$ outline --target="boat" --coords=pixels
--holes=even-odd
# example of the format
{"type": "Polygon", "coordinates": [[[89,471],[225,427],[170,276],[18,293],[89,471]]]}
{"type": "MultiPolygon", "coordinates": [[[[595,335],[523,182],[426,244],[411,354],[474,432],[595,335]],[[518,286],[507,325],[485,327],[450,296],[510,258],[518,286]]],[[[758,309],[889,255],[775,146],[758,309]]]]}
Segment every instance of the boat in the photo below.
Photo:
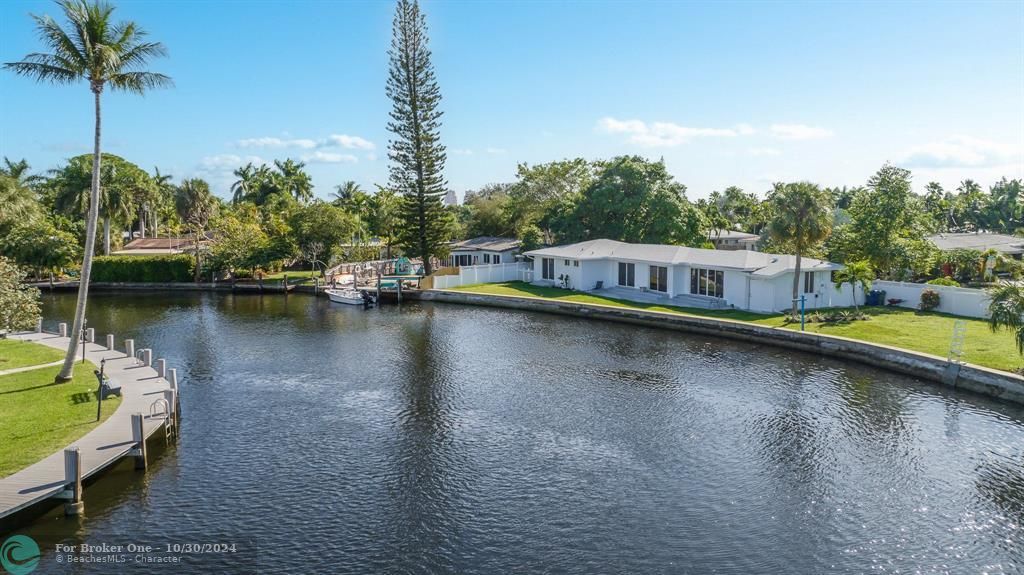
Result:
{"type": "Polygon", "coordinates": [[[325,290],[331,302],[355,305],[362,305],[372,303],[372,298],[363,292],[355,289],[327,289],[325,290]]]}

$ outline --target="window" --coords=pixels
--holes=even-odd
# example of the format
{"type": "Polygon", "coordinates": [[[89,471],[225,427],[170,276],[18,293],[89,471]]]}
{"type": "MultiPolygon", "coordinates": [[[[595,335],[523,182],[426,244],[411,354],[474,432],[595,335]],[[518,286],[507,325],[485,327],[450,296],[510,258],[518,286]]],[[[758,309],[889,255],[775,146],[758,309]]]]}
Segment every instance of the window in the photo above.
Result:
{"type": "Polygon", "coordinates": [[[566,259],[564,261],[564,266],[568,267],[569,265],[570,267],[570,260],[566,259]]]}
{"type": "Polygon", "coordinates": [[[633,287],[635,286],[635,264],[632,263],[618,262],[618,285],[633,287]]]}
{"type": "Polygon", "coordinates": [[[649,289],[654,291],[667,292],[667,282],[668,272],[667,267],[651,265],[653,266],[649,266],[649,289]]]}
{"type": "Polygon", "coordinates": [[[551,258],[542,258],[542,279],[550,280],[554,280],[554,260],[551,258]]]}
{"type": "Polygon", "coordinates": [[[814,278],[814,272],[804,272],[804,286],[803,293],[815,293],[814,278]]]}
{"type": "Polygon", "coordinates": [[[490,263],[490,258],[491,258],[490,254],[486,253],[483,256],[484,263],[486,264],[490,263]]]}
{"type": "Polygon", "coordinates": [[[453,256],[454,265],[459,266],[467,266],[471,265],[472,261],[471,260],[472,256],[465,254],[461,254],[453,256]]]}
{"type": "Polygon", "coordinates": [[[473,264],[477,264],[479,261],[479,257],[478,255],[474,255],[472,256],[473,264]]]}
{"type": "Polygon", "coordinates": [[[500,254],[494,254],[492,258],[492,263],[496,264],[500,264],[501,262],[501,258],[500,254]]]}
{"type": "Polygon", "coordinates": [[[720,270],[711,270],[707,269],[691,268],[691,288],[690,292],[693,294],[703,295],[720,298],[724,298],[724,272],[720,270]]]}
{"type": "Polygon", "coordinates": [[[573,262],[573,266],[575,267],[579,267],[579,262],[578,260],[574,260],[573,262]]]}

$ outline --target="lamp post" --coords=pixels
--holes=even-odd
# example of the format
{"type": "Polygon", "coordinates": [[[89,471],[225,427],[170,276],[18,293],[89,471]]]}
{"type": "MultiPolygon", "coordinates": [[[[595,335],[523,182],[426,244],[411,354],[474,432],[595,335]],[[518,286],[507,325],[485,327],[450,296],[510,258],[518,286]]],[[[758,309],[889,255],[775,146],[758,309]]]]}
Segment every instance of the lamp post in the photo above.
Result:
{"type": "Polygon", "coordinates": [[[82,348],[82,363],[84,364],[86,360],[86,341],[87,319],[83,318],[83,322],[81,330],[80,337],[82,348]]]}
{"type": "Polygon", "coordinates": [[[104,380],[105,359],[101,359],[100,370],[93,370],[98,379],[97,400],[97,412],[96,421],[100,421],[101,414],[102,402],[104,398],[103,388],[104,380]]]}

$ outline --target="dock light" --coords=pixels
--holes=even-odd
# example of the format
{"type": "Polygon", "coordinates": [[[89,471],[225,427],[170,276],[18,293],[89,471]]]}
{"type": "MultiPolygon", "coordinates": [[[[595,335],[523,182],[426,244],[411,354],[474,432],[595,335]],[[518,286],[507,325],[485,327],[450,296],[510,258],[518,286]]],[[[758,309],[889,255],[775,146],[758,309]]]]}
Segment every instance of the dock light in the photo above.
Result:
{"type": "Polygon", "coordinates": [[[102,402],[104,398],[103,388],[105,377],[104,373],[106,360],[105,358],[100,361],[100,370],[93,370],[98,379],[97,400],[97,412],[96,421],[99,421],[101,417],[102,402]]]}
{"type": "Polygon", "coordinates": [[[83,322],[80,335],[81,336],[82,352],[82,363],[84,364],[86,360],[86,333],[87,319],[83,318],[83,322]]]}

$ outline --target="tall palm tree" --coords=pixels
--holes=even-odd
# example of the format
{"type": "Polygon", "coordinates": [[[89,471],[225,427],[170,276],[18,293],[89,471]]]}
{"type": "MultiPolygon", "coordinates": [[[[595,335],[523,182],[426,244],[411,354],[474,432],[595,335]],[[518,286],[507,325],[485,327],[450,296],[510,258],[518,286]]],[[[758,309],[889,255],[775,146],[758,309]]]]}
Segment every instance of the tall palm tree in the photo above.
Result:
{"type": "Polygon", "coordinates": [[[809,249],[826,238],[831,231],[830,198],[817,185],[807,182],[777,184],[769,197],[773,210],[773,217],[768,225],[769,234],[776,240],[789,244],[795,252],[796,262],[792,290],[793,302],[790,315],[796,316],[797,311],[797,301],[801,276],[801,262],[803,254],[809,249]]]}
{"type": "Polygon", "coordinates": [[[305,162],[297,162],[291,159],[287,159],[283,162],[275,159],[274,163],[280,174],[282,191],[291,195],[297,200],[301,202],[307,202],[313,198],[313,185],[310,177],[304,170],[305,162]]]}
{"type": "Polygon", "coordinates": [[[207,183],[200,178],[185,179],[176,189],[175,202],[176,211],[193,236],[194,242],[194,255],[195,259],[194,280],[197,284],[200,280],[201,266],[201,255],[200,244],[205,235],[207,225],[216,212],[218,204],[216,199],[212,194],[207,183]]]}
{"type": "Polygon", "coordinates": [[[85,248],[75,315],[70,341],[63,366],[56,378],[57,382],[71,381],[78,342],[78,333],[83,330],[99,208],[101,136],[101,95],[105,87],[141,95],[150,89],[173,85],[168,76],[144,70],[149,59],[166,55],[166,49],[161,43],[145,41],[146,32],[133,22],[114,22],[112,18],[114,7],[101,0],[60,0],[58,4],[69,22],[66,30],[49,16],[33,16],[38,33],[51,53],[30,53],[22,61],[4,64],[5,68],[38,81],[59,84],[71,84],[86,80],[94,97],[95,128],[90,207],[87,219],[85,248]]]}
{"type": "Polygon", "coordinates": [[[989,327],[994,332],[1000,329],[1014,330],[1016,345],[1019,353],[1024,354],[1024,286],[1019,283],[1005,281],[997,286],[988,290],[990,301],[988,309],[989,315],[989,327]]]}
{"type": "Polygon", "coordinates": [[[239,203],[250,198],[256,183],[257,170],[250,161],[245,166],[238,168],[233,171],[233,175],[239,179],[231,185],[232,199],[232,203],[239,203]]]}
{"type": "Polygon", "coordinates": [[[39,175],[30,174],[30,166],[24,158],[15,162],[6,157],[3,158],[4,166],[0,168],[0,175],[5,175],[15,179],[19,186],[30,187],[42,181],[43,177],[39,175]]]}
{"type": "Polygon", "coordinates": [[[354,181],[349,180],[342,183],[342,184],[335,186],[335,191],[332,195],[334,196],[333,204],[341,206],[347,202],[357,193],[362,191],[361,187],[354,181]]]}
{"type": "Polygon", "coordinates": [[[154,187],[154,192],[150,202],[147,206],[147,214],[152,236],[157,238],[159,234],[159,218],[162,212],[171,202],[173,195],[173,186],[171,182],[172,178],[171,174],[163,174],[158,167],[154,167],[154,174],[151,179],[154,187]]]}

